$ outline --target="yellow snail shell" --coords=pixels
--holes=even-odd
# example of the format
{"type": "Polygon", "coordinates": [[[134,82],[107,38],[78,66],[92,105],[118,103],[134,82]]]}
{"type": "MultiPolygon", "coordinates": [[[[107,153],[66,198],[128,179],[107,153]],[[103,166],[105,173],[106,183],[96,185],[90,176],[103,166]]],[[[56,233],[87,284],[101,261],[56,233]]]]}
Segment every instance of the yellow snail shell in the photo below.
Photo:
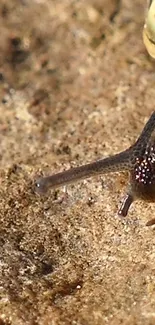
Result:
{"type": "Polygon", "coordinates": [[[147,50],[151,57],[155,58],[155,0],[151,0],[153,1],[149,1],[149,7],[147,13],[146,19],[143,31],[143,40],[147,50]]]}

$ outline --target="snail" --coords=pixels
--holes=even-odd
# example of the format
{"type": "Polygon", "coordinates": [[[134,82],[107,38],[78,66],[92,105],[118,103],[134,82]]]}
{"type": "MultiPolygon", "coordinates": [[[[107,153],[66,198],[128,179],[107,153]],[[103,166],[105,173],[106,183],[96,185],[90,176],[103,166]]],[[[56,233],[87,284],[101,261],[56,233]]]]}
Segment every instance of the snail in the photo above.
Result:
{"type": "Polygon", "coordinates": [[[148,52],[151,57],[155,58],[155,0],[150,0],[149,2],[148,0],[148,5],[146,17],[145,23],[143,31],[143,39],[144,45],[145,45],[148,52]]]}

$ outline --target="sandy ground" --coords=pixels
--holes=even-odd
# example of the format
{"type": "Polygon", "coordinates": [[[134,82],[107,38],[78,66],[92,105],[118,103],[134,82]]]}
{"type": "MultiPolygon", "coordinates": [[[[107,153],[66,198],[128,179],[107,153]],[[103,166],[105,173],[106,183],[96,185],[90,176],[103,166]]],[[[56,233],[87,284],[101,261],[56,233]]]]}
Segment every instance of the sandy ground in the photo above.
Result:
{"type": "Polygon", "coordinates": [[[128,183],[128,175],[122,174],[99,177],[68,186],[66,195],[63,188],[53,191],[46,196],[40,197],[33,192],[34,179],[39,175],[46,175],[107,156],[123,150],[133,143],[139,134],[154,108],[155,98],[155,62],[147,55],[142,38],[146,1],[93,0],[82,1],[64,0],[1,0],[0,5],[0,144],[0,315],[0,325],[84,325],[155,324],[155,238],[154,227],[146,227],[146,222],[154,216],[155,205],[137,201],[133,204],[127,217],[123,222],[117,215],[117,210],[128,183]]]}

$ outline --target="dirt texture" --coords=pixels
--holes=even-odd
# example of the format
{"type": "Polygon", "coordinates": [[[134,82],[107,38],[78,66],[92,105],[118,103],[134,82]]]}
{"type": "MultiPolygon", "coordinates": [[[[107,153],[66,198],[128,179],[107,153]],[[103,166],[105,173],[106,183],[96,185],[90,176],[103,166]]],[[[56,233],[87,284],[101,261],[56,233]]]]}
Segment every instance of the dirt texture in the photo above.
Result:
{"type": "Polygon", "coordinates": [[[155,324],[155,227],[146,227],[146,222],[154,217],[155,205],[138,201],[133,204],[126,219],[122,220],[117,216],[117,210],[128,183],[128,174],[105,175],[67,186],[67,194],[63,188],[52,191],[42,198],[33,191],[34,181],[38,175],[47,175],[119,152],[130,146],[136,139],[154,109],[155,97],[155,63],[146,52],[142,38],[142,30],[144,25],[146,1],[112,0],[0,0],[0,7],[0,158],[0,325],[116,325],[155,324]]]}

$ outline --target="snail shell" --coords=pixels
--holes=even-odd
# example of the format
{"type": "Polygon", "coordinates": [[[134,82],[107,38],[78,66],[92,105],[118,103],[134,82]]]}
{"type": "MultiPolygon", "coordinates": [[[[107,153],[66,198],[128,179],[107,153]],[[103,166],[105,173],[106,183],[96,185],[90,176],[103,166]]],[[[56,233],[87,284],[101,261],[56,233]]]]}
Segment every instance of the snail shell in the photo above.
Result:
{"type": "Polygon", "coordinates": [[[155,58],[155,0],[150,0],[152,1],[148,1],[148,8],[147,12],[146,19],[143,31],[143,40],[147,50],[151,57],[155,58]]]}

